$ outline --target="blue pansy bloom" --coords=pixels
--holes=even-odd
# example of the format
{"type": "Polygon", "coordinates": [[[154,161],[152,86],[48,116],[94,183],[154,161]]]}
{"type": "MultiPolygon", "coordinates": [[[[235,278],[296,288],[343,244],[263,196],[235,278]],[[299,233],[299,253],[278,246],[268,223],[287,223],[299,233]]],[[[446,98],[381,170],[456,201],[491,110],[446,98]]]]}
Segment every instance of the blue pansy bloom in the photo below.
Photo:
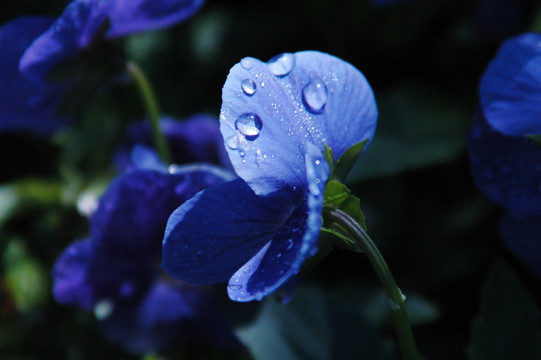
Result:
{"type": "MultiPolygon", "coordinates": [[[[195,114],[181,121],[168,116],[162,116],[160,120],[160,126],[169,146],[170,152],[173,157],[172,161],[176,164],[182,164],[192,162],[204,162],[222,165],[229,168],[229,161],[225,152],[219,129],[219,125],[217,117],[205,114],[195,114]]],[[[154,144],[149,123],[147,119],[145,121],[133,123],[128,127],[125,139],[118,150],[116,151],[114,160],[116,167],[123,171],[133,167],[131,156],[133,147],[143,145],[151,148],[154,144]]]]}
{"type": "Polygon", "coordinates": [[[117,71],[119,66],[123,66],[123,56],[118,51],[111,53],[112,48],[111,43],[102,40],[110,40],[136,32],[152,30],[172,25],[181,21],[192,15],[202,6],[203,0],[74,0],[67,7],[61,16],[55,20],[48,17],[31,16],[18,18],[0,27],[0,44],[3,50],[0,60],[0,80],[3,85],[0,91],[0,130],[30,130],[40,134],[49,134],[58,129],[68,121],[67,116],[76,109],[80,101],[112,72],[117,71]],[[76,93],[67,100],[66,96],[76,93]]]}
{"type": "Polygon", "coordinates": [[[177,23],[193,15],[203,5],[203,0],[74,0],[66,8],[62,14],[49,29],[39,36],[26,51],[20,61],[20,69],[26,77],[37,83],[46,83],[51,70],[61,63],[78,56],[84,50],[104,39],[113,39],[133,33],[163,28],[177,23]]]}
{"type": "Polygon", "coordinates": [[[541,150],[525,137],[541,133],[541,45],[541,35],[529,33],[511,39],[504,43],[494,60],[490,64],[482,78],[480,86],[481,107],[469,135],[469,146],[473,173],[478,186],[491,199],[513,213],[528,216],[541,215],[541,150]]]}
{"type": "Polygon", "coordinates": [[[317,252],[320,228],[322,224],[323,193],[331,169],[322,154],[326,144],[334,151],[335,160],[354,144],[371,139],[375,131],[377,112],[373,92],[363,75],[350,64],[331,55],[313,51],[281,54],[265,63],[253,58],[245,58],[231,69],[223,88],[223,102],[220,117],[221,130],[231,163],[240,178],[202,191],[178,208],[171,216],[167,225],[163,247],[163,268],[174,277],[190,282],[208,284],[228,282],[228,293],[231,299],[238,301],[259,300],[290,282],[299,271],[305,260],[317,252]]]}
{"type": "Polygon", "coordinates": [[[65,91],[65,87],[53,84],[36,84],[23,77],[18,69],[20,58],[32,41],[50,26],[53,20],[45,17],[33,17],[29,16],[15,19],[3,25],[0,29],[0,46],[2,53],[0,60],[0,110],[0,131],[17,131],[22,129],[31,130],[40,134],[48,134],[58,129],[65,123],[65,119],[58,116],[56,112],[59,102],[65,91]]]}
{"type": "Polygon", "coordinates": [[[541,277],[541,240],[541,148],[526,136],[541,134],[541,35],[528,33],[513,38],[505,42],[483,76],[480,85],[480,93],[481,105],[468,137],[472,172],[477,185],[484,194],[507,210],[500,229],[506,245],[510,251],[523,260],[541,277]]]}
{"type": "MultiPolygon", "coordinates": [[[[209,288],[190,285],[171,278],[160,269],[161,241],[168,217],[173,210],[200,190],[220,183],[232,176],[220,169],[209,165],[200,164],[172,167],[170,171],[159,164],[146,161],[144,166],[130,171],[116,178],[101,198],[96,210],[90,217],[90,236],[71,245],[61,254],[53,269],[53,293],[58,303],[73,305],[88,311],[93,310],[100,322],[103,331],[108,339],[134,353],[142,353],[159,350],[184,340],[212,341],[213,346],[236,346],[237,342],[209,288]]],[[[148,160],[149,156],[138,157],[148,160]]]]}

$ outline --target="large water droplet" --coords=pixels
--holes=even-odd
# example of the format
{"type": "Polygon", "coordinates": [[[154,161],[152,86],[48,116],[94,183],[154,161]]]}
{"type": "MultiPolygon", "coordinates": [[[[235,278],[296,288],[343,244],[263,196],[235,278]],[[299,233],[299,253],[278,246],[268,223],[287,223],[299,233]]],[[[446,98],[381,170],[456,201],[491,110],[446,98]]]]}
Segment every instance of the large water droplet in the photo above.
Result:
{"type": "Polygon", "coordinates": [[[293,69],[295,65],[295,55],[291,53],[284,53],[279,55],[278,55],[269,60],[267,64],[269,69],[274,75],[279,77],[283,77],[289,74],[293,69]]]}
{"type": "Polygon", "coordinates": [[[304,104],[309,111],[316,114],[322,114],[325,110],[325,106],[328,100],[328,91],[326,86],[322,80],[318,77],[313,77],[307,85],[305,85],[302,91],[302,99],[304,104]]]}
{"type": "Polygon", "coordinates": [[[243,58],[240,63],[243,68],[247,70],[249,70],[251,69],[253,64],[252,65],[252,60],[248,58],[243,58]]]}
{"type": "Polygon", "coordinates": [[[241,289],[243,287],[240,285],[228,285],[228,288],[233,291],[237,291],[241,289]]]}
{"type": "Polygon", "coordinates": [[[263,124],[261,118],[257,114],[251,113],[244,113],[239,116],[235,122],[235,126],[237,130],[249,140],[254,141],[259,135],[263,124]]]}
{"type": "Polygon", "coordinates": [[[241,86],[243,91],[246,95],[250,96],[254,95],[257,89],[257,85],[256,85],[255,81],[254,81],[250,79],[245,79],[241,82],[241,86]]]}

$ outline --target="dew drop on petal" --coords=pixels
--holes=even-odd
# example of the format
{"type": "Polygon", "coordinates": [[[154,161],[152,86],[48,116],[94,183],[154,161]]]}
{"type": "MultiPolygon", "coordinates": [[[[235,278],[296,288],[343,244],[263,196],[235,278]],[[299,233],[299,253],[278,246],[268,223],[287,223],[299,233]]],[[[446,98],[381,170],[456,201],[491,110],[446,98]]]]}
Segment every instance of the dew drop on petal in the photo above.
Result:
{"type": "Polygon", "coordinates": [[[286,250],[290,250],[292,248],[294,244],[293,245],[293,241],[292,239],[288,239],[287,241],[287,245],[286,250]]]}
{"type": "Polygon", "coordinates": [[[243,91],[246,95],[250,96],[254,95],[257,89],[257,85],[256,85],[255,81],[254,81],[250,79],[245,79],[241,82],[241,86],[243,91]]]}
{"type": "Polygon", "coordinates": [[[252,67],[252,60],[248,58],[243,58],[240,63],[243,68],[247,70],[250,70],[252,67]]]}
{"type": "Polygon", "coordinates": [[[238,131],[249,140],[253,141],[258,137],[262,128],[263,124],[261,118],[257,114],[251,113],[244,113],[239,116],[235,122],[235,126],[238,131]]]}
{"type": "Polygon", "coordinates": [[[295,65],[295,55],[291,53],[284,53],[274,57],[267,62],[268,67],[272,74],[278,77],[283,77],[289,74],[293,69],[295,65]]]}
{"type": "Polygon", "coordinates": [[[243,287],[240,285],[228,285],[228,288],[233,291],[237,291],[241,289],[243,287]]]}
{"type": "Polygon", "coordinates": [[[239,140],[237,136],[229,136],[231,137],[227,138],[225,142],[227,147],[231,149],[231,150],[235,150],[239,148],[239,140]]]}
{"type": "Polygon", "coordinates": [[[322,80],[318,77],[313,77],[307,85],[305,85],[302,91],[302,99],[304,104],[309,111],[316,114],[322,114],[325,110],[325,106],[328,100],[328,91],[326,86],[322,80]]]}

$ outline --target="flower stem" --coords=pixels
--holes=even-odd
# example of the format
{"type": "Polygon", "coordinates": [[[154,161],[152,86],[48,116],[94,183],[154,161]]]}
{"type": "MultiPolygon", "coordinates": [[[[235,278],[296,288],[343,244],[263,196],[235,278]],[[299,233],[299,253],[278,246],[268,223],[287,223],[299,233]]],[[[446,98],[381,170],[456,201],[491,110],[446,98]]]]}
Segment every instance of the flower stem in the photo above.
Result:
{"type": "Polygon", "coordinates": [[[391,273],[389,268],[375,244],[365,231],[351,216],[339,209],[333,208],[325,208],[325,214],[331,220],[343,227],[349,234],[356,245],[357,249],[365,253],[374,268],[388,298],[394,320],[397,337],[400,349],[404,360],[418,360],[419,358],[413,336],[404,302],[405,298],[396,283],[391,273]]]}
{"type": "Polygon", "coordinates": [[[133,61],[128,61],[126,65],[127,70],[134,80],[141,95],[141,97],[145,105],[147,112],[155,145],[160,158],[167,164],[171,163],[171,156],[167,144],[166,139],[160,127],[160,113],[159,106],[150,83],[140,67],[138,67],[133,61]]]}

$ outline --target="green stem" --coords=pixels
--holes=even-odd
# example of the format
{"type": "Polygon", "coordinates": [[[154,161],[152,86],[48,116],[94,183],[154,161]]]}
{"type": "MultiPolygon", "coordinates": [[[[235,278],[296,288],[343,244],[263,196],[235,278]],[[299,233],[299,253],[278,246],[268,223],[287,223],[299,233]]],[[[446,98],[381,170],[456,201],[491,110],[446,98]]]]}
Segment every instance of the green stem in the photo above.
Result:
{"type": "Polygon", "coordinates": [[[362,227],[350,216],[341,210],[334,208],[325,208],[325,214],[330,219],[343,227],[354,238],[352,239],[358,248],[357,249],[365,253],[374,268],[388,298],[394,319],[396,332],[399,345],[404,360],[418,360],[419,358],[413,336],[404,302],[404,297],[397,285],[391,273],[389,268],[375,244],[362,227]]]}
{"type": "Polygon", "coordinates": [[[160,127],[160,113],[159,106],[150,83],[143,72],[135,63],[128,61],[126,65],[127,70],[134,80],[138,88],[146,108],[155,145],[158,153],[162,160],[167,164],[171,163],[171,156],[167,144],[166,139],[160,127]]]}

